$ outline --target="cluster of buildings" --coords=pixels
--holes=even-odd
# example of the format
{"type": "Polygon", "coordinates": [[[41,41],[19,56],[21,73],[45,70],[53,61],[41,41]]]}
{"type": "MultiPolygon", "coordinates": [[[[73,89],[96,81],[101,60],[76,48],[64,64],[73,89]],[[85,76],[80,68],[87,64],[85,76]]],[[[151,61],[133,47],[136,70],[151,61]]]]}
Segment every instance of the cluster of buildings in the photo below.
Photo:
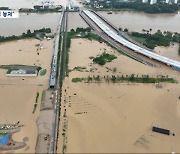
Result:
{"type": "Polygon", "coordinates": [[[42,1],[41,4],[42,5],[36,5],[35,4],[34,9],[60,9],[63,7],[60,5],[55,5],[53,1],[45,0],[46,1],[42,1]]]}
{"type": "Polygon", "coordinates": [[[72,2],[70,2],[68,6],[68,9],[74,11],[78,11],[79,10],[79,6],[78,6],[72,2]]]}
{"type": "MultiPolygon", "coordinates": [[[[116,1],[114,0],[81,0],[83,4],[87,5],[90,4],[95,8],[100,9],[105,7],[103,6],[112,6],[110,5],[114,2],[111,1],[116,1]]],[[[152,5],[158,3],[174,4],[176,4],[180,3],[180,0],[116,0],[118,2],[133,2],[131,3],[136,2],[138,2],[147,3],[152,5]]]]}
{"type": "MultiPolygon", "coordinates": [[[[178,0],[164,0],[163,2],[167,3],[168,4],[177,4],[178,2],[178,0]]],[[[157,3],[157,0],[150,0],[150,4],[152,5],[153,4],[157,3]]],[[[142,0],[143,3],[148,3],[149,1],[149,0],[142,0]]]]}

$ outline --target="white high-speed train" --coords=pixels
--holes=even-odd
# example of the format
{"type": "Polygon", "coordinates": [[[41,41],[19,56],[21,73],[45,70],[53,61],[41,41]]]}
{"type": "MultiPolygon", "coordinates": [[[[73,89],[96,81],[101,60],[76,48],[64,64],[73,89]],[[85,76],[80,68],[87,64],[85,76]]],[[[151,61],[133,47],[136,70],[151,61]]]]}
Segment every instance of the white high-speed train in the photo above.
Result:
{"type": "Polygon", "coordinates": [[[59,44],[59,40],[61,27],[62,19],[63,21],[64,12],[61,13],[63,14],[61,14],[57,29],[56,35],[55,36],[54,47],[53,60],[52,58],[51,70],[49,82],[49,86],[50,88],[54,88],[56,86],[57,70],[58,66],[57,68],[58,63],[57,65],[58,61],[58,56],[59,44]]]}

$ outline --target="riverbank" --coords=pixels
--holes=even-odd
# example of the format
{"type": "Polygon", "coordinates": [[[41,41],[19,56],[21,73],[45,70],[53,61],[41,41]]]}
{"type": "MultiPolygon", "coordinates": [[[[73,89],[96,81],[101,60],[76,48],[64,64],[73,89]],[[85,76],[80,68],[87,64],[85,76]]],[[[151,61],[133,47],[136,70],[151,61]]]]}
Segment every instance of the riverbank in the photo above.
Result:
{"type": "MultiPolygon", "coordinates": [[[[28,31],[21,34],[23,35],[15,36],[16,35],[9,36],[5,37],[7,36],[0,36],[0,43],[3,42],[18,40],[23,39],[32,38],[36,38],[40,40],[44,40],[42,39],[46,38],[47,35],[51,35],[51,37],[53,36],[54,38],[54,34],[49,34],[51,33],[51,29],[49,28],[41,28],[43,29],[36,30],[35,29],[32,33],[31,30],[26,30],[28,31]]],[[[38,46],[37,44],[38,48],[40,45],[38,46]]]]}

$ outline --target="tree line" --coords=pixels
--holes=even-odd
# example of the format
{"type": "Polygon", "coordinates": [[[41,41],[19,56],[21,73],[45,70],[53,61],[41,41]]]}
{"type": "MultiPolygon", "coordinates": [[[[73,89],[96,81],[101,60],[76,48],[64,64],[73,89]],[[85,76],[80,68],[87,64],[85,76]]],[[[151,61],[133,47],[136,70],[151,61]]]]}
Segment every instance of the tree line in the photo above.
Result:
{"type": "Polygon", "coordinates": [[[175,32],[175,33],[167,31],[161,32],[159,29],[156,33],[152,34],[149,33],[149,31],[146,33],[132,32],[130,35],[134,37],[146,39],[145,40],[142,44],[149,48],[153,49],[157,46],[169,46],[171,42],[175,42],[180,43],[180,33],[175,32]]]}
{"type": "Polygon", "coordinates": [[[138,11],[142,11],[142,12],[154,14],[152,13],[174,13],[178,11],[179,10],[179,6],[176,4],[171,4],[171,5],[164,3],[157,3],[153,5],[148,4],[150,3],[134,2],[121,2],[117,0],[114,0],[109,4],[104,3],[106,2],[102,2],[103,7],[106,9],[130,9],[138,11]]]}
{"type": "Polygon", "coordinates": [[[22,35],[16,36],[17,35],[7,36],[0,36],[0,42],[10,41],[15,40],[26,38],[28,38],[35,37],[37,33],[51,33],[51,29],[49,28],[41,28],[43,29],[36,30],[35,29],[32,33],[30,29],[29,30],[28,29],[26,33],[22,33],[22,35]]]}
{"type": "Polygon", "coordinates": [[[167,74],[167,76],[160,75],[156,77],[151,77],[148,75],[144,75],[140,76],[133,74],[129,75],[123,75],[119,76],[119,75],[114,76],[116,75],[108,76],[110,75],[102,76],[98,75],[96,76],[92,75],[94,76],[89,76],[85,78],[86,77],[80,78],[72,78],[72,82],[80,82],[84,81],[86,83],[99,83],[103,82],[110,83],[119,83],[123,82],[140,83],[157,83],[162,82],[173,83],[177,83],[177,81],[175,79],[171,78],[169,78],[167,74]]]}

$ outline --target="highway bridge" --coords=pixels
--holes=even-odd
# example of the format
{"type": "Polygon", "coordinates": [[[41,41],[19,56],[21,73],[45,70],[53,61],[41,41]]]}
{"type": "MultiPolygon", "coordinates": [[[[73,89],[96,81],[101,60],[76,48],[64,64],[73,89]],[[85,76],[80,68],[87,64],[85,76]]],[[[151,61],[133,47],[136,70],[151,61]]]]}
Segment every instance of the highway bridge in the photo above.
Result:
{"type": "Polygon", "coordinates": [[[100,18],[91,11],[89,10],[83,10],[81,11],[97,25],[106,35],[118,43],[119,43],[125,47],[137,53],[147,57],[151,59],[153,59],[157,61],[169,65],[167,66],[172,66],[174,68],[178,70],[180,70],[180,62],[173,60],[169,58],[165,57],[153,52],[152,51],[137,45],[132,42],[129,41],[121,36],[104,23],[103,22],[100,18]]]}

